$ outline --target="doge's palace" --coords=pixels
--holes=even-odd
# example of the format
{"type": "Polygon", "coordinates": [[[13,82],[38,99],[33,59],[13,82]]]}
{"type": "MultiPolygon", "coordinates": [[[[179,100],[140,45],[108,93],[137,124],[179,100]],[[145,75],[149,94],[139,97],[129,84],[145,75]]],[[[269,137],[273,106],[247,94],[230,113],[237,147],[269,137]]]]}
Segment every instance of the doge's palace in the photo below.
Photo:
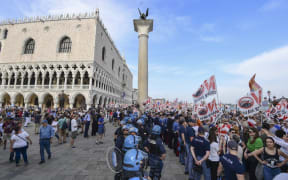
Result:
{"type": "Polygon", "coordinates": [[[69,14],[53,16],[35,17],[13,20],[7,20],[0,23],[0,105],[5,106],[20,106],[24,107],[37,106],[44,108],[54,108],[59,107],[60,98],[65,107],[79,107],[106,106],[111,103],[118,104],[132,104],[132,84],[133,76],[126,63],[125,59],[121,56],[114,43],[99,17],[99,10],[95,12],[82,14],[69,14]]]}

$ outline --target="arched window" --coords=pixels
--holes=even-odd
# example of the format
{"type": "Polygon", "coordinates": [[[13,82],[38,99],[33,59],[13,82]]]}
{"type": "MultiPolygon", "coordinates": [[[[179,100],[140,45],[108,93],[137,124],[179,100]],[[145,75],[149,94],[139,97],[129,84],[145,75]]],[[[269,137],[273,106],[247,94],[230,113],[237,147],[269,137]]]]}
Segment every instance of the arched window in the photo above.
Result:
{"type": "Polygon", "coordinates": [[[102,49],[102,61],[104,61],[105,60],[106,50],[104,46],[102,49]]]}
{"type": "Polygon", "coordinates": [[[8,30],[6,28],[3,33],[3,39],[6,39],[8,35],[8,30]]]}
{"type": "Polygon", "coordinates": [[[71,52],[72,41],[71,40],[69,37],[64,37],[60,42],[59,49],[59,53],[67,53],[71,52]]]}
{"type": "Polygon", "coordinates": [[[0,43],[0,52],[1,54],[2,46],[1,41],[0,43]]]}
{"type": "Polygon", "coordinates": [[[24,54],[33,54],[34,52],[35,45],[35,41],[32,39],[30,39],[25,43],[24,54]]]}
{"type": "Polygon", "coordinates": [[[116,60],[112,59],[112,70],[114,70],[114,67],[115,61],[116,60]]]}

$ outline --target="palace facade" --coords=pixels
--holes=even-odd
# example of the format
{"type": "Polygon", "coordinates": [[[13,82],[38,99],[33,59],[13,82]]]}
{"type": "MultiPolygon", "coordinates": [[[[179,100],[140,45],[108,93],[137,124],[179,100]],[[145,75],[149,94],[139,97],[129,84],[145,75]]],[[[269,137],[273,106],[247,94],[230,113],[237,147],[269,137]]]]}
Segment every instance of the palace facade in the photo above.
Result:
{"type": "Polygon", "coordinates": [[[132,104],[132,89],[133,76],[126,63],[125,59],[120,54],[110,36],[99,17],[98,9],[96,12],[76,15],[71,14],[57,16],[35,17],[16,20],[8,20],[0,23],[0,104],[3,107],[11,105],[27,107],[32,106],[38,106],[44,108],[57,108],[61,102],[66,107],[79,107],[88,108],[94,106],[106,106],[111,103],[116,104],[132,104]]]}

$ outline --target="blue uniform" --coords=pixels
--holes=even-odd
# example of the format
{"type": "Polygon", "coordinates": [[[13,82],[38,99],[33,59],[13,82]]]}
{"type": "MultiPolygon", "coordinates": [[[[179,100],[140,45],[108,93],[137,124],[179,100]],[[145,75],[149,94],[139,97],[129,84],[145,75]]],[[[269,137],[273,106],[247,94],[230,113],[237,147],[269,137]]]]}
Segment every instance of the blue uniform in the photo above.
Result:
{"type": "Polygon", "coordinates": [[[159,136],[155,139],[149,139],[148,147],[149,151],[149,164],[150,168],[149,177],[154,180],[158,180],[161,178],[161,174],[163,167],[163,163],[161,159],[160,158],[162,155],[166,153],[166,151],[162,141],[160,137],[159,136]]]}
{"type": "Polygon", "coordinates": [[[234,155],[230,154],[224,154],[220,159],[220,161],[224,169],[225,179],[233,180],[237,180],[237,178],[236,174],[244,174],[244,168],[243,166],[238,159],[238,157],[234,155]]]}

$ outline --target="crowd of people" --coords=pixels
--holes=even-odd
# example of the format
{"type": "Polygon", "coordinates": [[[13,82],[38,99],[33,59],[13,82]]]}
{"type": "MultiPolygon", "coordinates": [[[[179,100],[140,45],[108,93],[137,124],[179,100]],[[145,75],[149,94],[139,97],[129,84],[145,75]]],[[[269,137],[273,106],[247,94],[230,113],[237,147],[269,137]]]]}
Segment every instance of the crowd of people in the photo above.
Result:
{"type": "Polygon", "coordinates": [[[19,107],[8,107],[1,109],[0,122],[0,145],[2,145],[4,150],[9,149],[10,153],[9,158],[10,163],[16,161],[16,166],[19,166],[19,161],[22,155],[25,165],[29,164],[27,153],[27,150],[32,143],[30,136],[25,129],[33,123],[35,136],[39,136],[40,154],[41,161],[40,159],[39,165],[45,163],[45,150],[48,155],[47,159],[51,159],[52,155],[50,146],[53,141],[59,145],[67,143],[67,138],[70,138],[70,148],[76,148],[75,143],[75,139],[82,133],[85,139],[89,137],[89,133],[91,130],[91,136],[97,136],[96,144],[103,144],[102,138],[105,131],[104,121],[104,117],[108,118],[111,110],[102,108],[94,108],[87,111],[82,109],[49,109],[41,110],[39,107],[26,109],[19,107]],[[91,123],[92,128],[89,128],[91,123]]]}
{"type": "Polygon", "coordinates": [[[75,140],[81,133],[85,139],[96,135],[96,144],[100,145],[104,143],[102,139],[105,132],[105,124],[107,118],[117,129],[114,134],[115,148],[113,154],[113,168],[115,172],[115,180],[136,180],[145,179],[160,180],[167,152],[167,148],[174,152],[175,156],[179,157],[179,163],[183,168],[183,173],[187,174],[187,179],[199,180],[203,174],[205,180],[223,179],[227,180],[242,179],[256,180],[261,179],[269,180],[274,179],[288,179],[288,121],[281,119],[276,116],[268,119],[262,112],[246,117],[239,112],[223,112],[222,116],[217,122],[201,121],[193,114],[191,109],[172,108],[161,110],[155,108],[147,109],[142,112],[135,106],[130,106],[123,108],[93,108],[86,111],[82,109],[52,109],[42,110],[37,108],[25,109],[15,107],[2,109],[0,121],[0,142],[4,149],[10,147],[9,160],[18,166],[21,154],[25,165],[29,164],[27,153],[27,149],[32,142],[30,136],[24,128],[33,122],[35,126],[34,133],[39,136],[40,154],[40,164],[45,163],[45,150],[50,160],[52,154],[50,146],[54,138],[53,143],[64,144],[69,136],[71,148],[76,148],[75,140]]]}
{"type": "Polygon", "coordinates": [[[288,179],[288,121],[281,119],[276,116],[272,118],[268,118],[261,112],[246,117],[239,112],[224,112],[222,116],[217,122],[205,121],[200,121],[197,117],[193,115],[191,109],[177,109],[161,110],[154,108],[145,111],[140,117],[137,113],[130,111],[128,115],[120,120],[120,126],[115,133],[115,150],[123,160],[123,166],[119,169],[115,175],[115,179],[128,179],[132,177],[145,178],[155,180],[160,179],[166,152],[165,147],[161,144],[166,144],[168,148],[174,151],[175,155],[179,157],[179,163],[183,166],[183,170],[189,180],[200,180],[203,174],[205,180],[223,179],[227,180],[240,179],[259,180],[288,179]],[[135,154],[131,155],[130,151],[134,153],[136,149],[142,152],[141,166],[137,167],[131,162],[135,154]],[[145,173],[146,159],[150,168],[149,174],[145,173]],[[132,147],[128,142],[134,143],[132,147]],[[135,136],[134,141],[130,136],[135,136]]]}

